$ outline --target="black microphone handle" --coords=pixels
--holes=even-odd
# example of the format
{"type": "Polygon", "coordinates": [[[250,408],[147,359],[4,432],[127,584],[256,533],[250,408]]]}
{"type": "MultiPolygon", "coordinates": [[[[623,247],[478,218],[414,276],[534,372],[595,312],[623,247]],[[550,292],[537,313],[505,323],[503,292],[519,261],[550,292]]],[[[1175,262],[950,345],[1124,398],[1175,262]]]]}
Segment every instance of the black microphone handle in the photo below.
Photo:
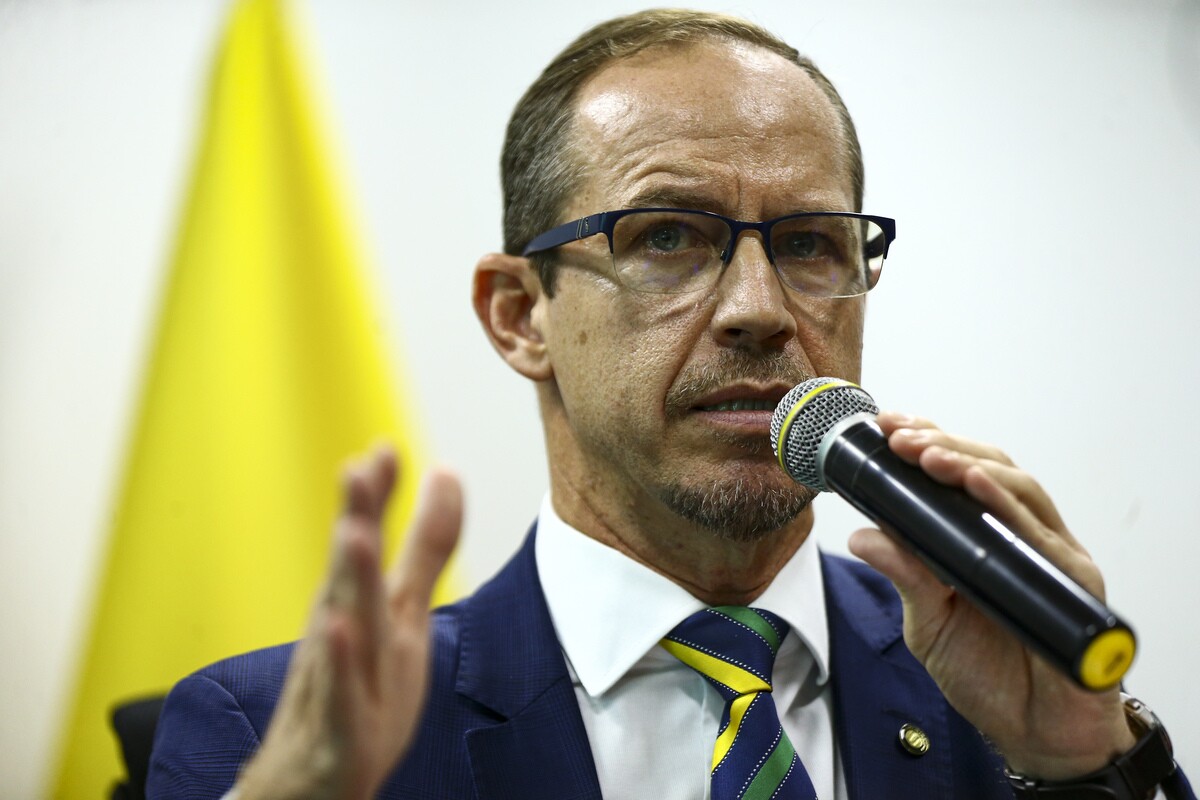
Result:
{"type": "Polygon", "coordinates": [[[824,456],[820,461],[825,483],[909,549],[943,581],[968,598],[973,604],[1009,629],[1028,646],[1088,690],[1099,691],[1116,686],[1131,664],[1136,644],[1131,628],[1097,599],[1005,527],[964,491],[940,484],[892,452],[875,419],[864,415],[832,429],[822,445],[824,456]]]}

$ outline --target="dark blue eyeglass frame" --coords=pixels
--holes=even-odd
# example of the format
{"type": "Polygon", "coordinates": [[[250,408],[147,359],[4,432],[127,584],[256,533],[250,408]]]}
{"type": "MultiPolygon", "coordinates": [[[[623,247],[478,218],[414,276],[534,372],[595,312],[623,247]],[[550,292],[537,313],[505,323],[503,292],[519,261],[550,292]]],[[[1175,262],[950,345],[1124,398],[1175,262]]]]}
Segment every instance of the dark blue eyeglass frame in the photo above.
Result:
{"type": "Polygon", "coordinates": [[[610,253],[614,252],[613,232],[617,222],[626,215],[650,212],[682,212],[701,215],[722,221],[729,226],[731,233],[730,243],[723,254],[723,264],[728,267],[741,234],[747,230],[757,231],[761,235],[768,258],[774,265],[774,255],[770,240],[770,231],[774,225],[787,220],[806,217],[839,217],[859,219],[873,222],[880,227],[884,235],[883,252],[863,254],[868,258],[886,257],[891,244],[895,239],[895,219],[851,212],[801,212],[759,222],[741,221],[711,212],[690,209],[668,208],[636,208],[596,213],[555,227],[536,236],[521,252],[524,257],[549,250],[568,243],[604,233],[608,241],[610,253]]]}

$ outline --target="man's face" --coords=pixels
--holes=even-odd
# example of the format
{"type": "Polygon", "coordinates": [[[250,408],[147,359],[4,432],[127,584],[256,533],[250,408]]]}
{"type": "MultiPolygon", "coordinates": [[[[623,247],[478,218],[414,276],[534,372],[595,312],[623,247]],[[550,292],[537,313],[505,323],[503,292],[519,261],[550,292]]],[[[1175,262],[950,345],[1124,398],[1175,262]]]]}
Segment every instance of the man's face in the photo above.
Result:
{"type": "MultiPolygon", "coordinates": [[[[753,538],[784,525],[804,508],[812,496],[785,476],[772,455],[767,432],[774,404],[797,382],[818,375],[859,378],[864,299],[817,299],[783,288],[755,233],[741,237],[732,261],[712,291],[681,295],[641,294],[617,284],[603,235],[562,247],[555,298],[543,304],[543,329],[557,391],[548,432],[551,457],[592,501],[649,520],[664,508],[735,539],[753,538]]],[[[606,67],[582,88],[578,99],[574,156],[586,167],[583,185],[564,213],[564,220],[622,208],[664,206],[707,210],[744,220],[761,220],[807,210],[855,210],[843,136],[832,103],[798,66],[757,47],[723,42],[703,42],[682,48],[656,49],[606,67]]]]}

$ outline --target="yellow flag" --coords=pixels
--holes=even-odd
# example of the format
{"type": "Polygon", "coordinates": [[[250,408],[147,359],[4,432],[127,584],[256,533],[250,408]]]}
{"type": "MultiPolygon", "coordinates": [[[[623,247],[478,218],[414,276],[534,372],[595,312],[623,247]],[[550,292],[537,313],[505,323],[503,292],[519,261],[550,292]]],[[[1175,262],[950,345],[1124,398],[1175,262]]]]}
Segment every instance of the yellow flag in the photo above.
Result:
{"type": "Polygon", "coordinates": [[[348,457],[383,439],[396,443],[403,473],[388,524],[392,551],[411,509],[422,461],[410,408],[391,380],[386,332],[362,269],[362,259],[335,176],[301,56],[279,0],[245,0],[235,6],[213,72],[198,157],[176,245],[128,459],[57,762],[52,796],[99,799],[123,773],[107,716],[115,702],[167,689],[175,680],[215,659],[298,636],[328,557],[331,525],[338,506],[338,470],[348,457]]]}

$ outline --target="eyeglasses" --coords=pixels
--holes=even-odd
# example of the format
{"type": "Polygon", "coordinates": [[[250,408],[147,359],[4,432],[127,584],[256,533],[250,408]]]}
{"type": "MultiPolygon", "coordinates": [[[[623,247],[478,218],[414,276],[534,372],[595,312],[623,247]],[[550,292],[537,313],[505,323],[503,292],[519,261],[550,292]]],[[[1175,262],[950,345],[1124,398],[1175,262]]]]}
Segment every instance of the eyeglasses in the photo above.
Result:
{"type": "Polygon", "coordinates": [[[665,208],[647,208],[600,212],[556,227],[535,237],[522,252],[524,257],[602,233],[607,237],[617,280],[631,290],[652,293],[686,293],[712,288],[731,259],[739,237],[744,231],[758,231],[767,256],[785,285],[803,294],[832,298],[856,297],[876,286],[891,242],[896,238],[894,219],[847,212],[810,212],[793,214],[761,222],[744,222],[706,211],[665,208]]]}

